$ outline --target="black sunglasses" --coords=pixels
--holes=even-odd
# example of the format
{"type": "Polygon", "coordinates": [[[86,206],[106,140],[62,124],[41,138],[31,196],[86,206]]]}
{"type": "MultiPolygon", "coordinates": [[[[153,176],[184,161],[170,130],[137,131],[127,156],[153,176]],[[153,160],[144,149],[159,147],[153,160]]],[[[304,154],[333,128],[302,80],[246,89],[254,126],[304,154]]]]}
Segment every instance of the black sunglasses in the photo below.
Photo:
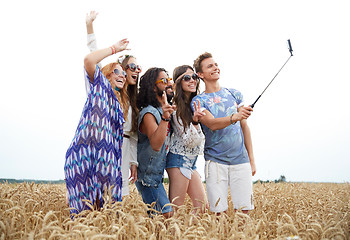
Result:
{"type": "Polygon", "coordinates": [[[193,80],[197,80],[198,82],[199,78],[198,75],[195,73],[191,74],[193,75],[187,75],[187,74],[182,77],[183,80],[187,82],[191,80],[192,77],[193,80]]]}
{"type": "Polygon", "coordinates": [[[128,76],[127,75],[125,71],[120,72],[120,70],[118,69],[114,69],[113,71],[117,76],[122,75],[124,77],[128,76]]]}
{"type": "Polygon", "coordinates": [[[126,66],[126,70],[129,69],[133,72],[135,72],[137,70],[141,72],[142,70],[141,66],[139,65],[134,64],[136,63],[131,63],[127,65],[126,66]]]}

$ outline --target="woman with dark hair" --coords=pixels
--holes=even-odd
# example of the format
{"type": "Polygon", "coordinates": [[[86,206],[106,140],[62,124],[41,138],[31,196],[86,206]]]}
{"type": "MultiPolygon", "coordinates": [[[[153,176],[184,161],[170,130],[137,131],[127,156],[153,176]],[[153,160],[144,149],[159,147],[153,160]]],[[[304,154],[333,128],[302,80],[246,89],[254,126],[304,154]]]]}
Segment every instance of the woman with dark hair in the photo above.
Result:
{"type": "Polygon", "coordinates": [[[169,178],[169,198],[171,202],[179,206],[184,204],[186,193],[190,196],[194,208],[202,212],[208,207],[205,191],[199,174],[196,170],[196,161],[199,154],[203,154],[204,142],[204,135],[199,124],[199,119],[203,114],[199,109],[193,113],[190,105],[193,97],[197,95],[199,91],[199,78],[194,72],[193,68],[188,65],[183,65],[174,69],[173,76],[175,83],[175,90],[174,103],[178,109],[173,114],[171,123],[173,131],[166,163],[166,168],[169,178]]]}
{"type": "Polygon", "coordinates": [[[162,214],[166,217],[172,216],[172,207],[164,205],[170,203],[166,192],[162,183],[168,149],[170,134],[170,118],[174,108],[169,104],[167,99],[166,88],[173,83],[169,78],[166,71],[162,68],[150,68],[140,79],[140,84],[139,93],[137,99],[137,105],[140,111],[138,121],[138,136],[137,157],[139,165],[137,171],[137,180],[135,184],[143,200],[147,204],[151,204],[155,201],[154,209],[162,214]]]}
{"type": "Polygon", "coordinates": [[[85,77],[89,84],[89,89],[88,97],[73,140],[67,151],[64,169],[67,189],[67,195],[72,218],[82,210],[89,209],[86,200],[90,201],[92,205],[100,209],[103,205],[105,190],[110,191],[111,197],[110,201],[121,201],[121,148],[123,140],[123,125],[122,98],[119,91],[124,87],[126,74],[118,63],[110,63],[101,70],[97,63],[109,56],[126,49],[129,42],[126,38],[109,47],[95,51],[87,55],[84,60],[85,73],[85,77]]]}
{"type": "MultiPolygon", "coordinates": [[[[118,58],[117,62],[122,66],[127,75],[126,78],[126,82],[123,91],[125,90],[122,100],[126,102],[123,106],[123,111],[125,122],[123,127],[124,129],[122,152],[122,180],[123,184],[122,191],[122,196],[125,196],[129,194],[129,179],[133,184],[137,178],[137,123],[138,109],[136,105],[137,87],[140,73],[142,69],[137,63],[136,58],[131,55],[123,55],[118,58]],[[130,174],[128,173],[130,168],[130,174]]],[[[99,13],[92,11],[86,16],[87,38],[88,47],[91,51],[95,51],[97,47],[96,37],[93,28],[93,23],[99,13]]]]}

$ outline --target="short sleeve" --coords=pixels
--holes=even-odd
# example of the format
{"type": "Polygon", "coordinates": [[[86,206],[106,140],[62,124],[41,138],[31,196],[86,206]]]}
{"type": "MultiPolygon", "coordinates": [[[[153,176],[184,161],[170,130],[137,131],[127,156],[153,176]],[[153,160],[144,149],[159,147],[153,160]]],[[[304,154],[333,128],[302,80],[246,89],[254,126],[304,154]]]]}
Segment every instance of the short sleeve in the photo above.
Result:
{"type": "Polygon", "coordinates": [[[243,96],[241,92],[235,89],[231,89],[233,88],[227,90],[229,90],[229,91],[235,99],[237,104],[237,106],[238,108],[244,105],[244,101],[243,96]]]}

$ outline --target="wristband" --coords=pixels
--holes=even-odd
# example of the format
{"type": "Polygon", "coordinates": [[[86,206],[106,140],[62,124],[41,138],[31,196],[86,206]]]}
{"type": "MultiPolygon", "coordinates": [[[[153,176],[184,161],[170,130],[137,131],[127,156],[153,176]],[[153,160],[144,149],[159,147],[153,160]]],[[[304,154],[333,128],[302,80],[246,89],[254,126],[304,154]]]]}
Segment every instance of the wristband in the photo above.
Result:
{"type": "Polygon", "coordinates": [[[114,55],[116,52],[116,50],[114,46],[112,46],[110,47],[112,51],[112,55],[114,55]]]}
{"type": "Polygon", "coordinates": [[[193,126],[194,125],[198,125],[200,122],[201,121],[195,122],[197,121],[192,121],[193,126]]]}
{"type": "Polygon", "coordinates": [[[234,114],[233,113],[230,117],[230,119],[231,125],[235,125],[236,123],[235,121],[234,123],[232,119],[234,114]]]}
{"type": "Polygon", "coordinates": [[[170,121],[170,117],[169,119],[165,119],[162,115],[161,117],[161,120],[168,122],[170,121]]]}

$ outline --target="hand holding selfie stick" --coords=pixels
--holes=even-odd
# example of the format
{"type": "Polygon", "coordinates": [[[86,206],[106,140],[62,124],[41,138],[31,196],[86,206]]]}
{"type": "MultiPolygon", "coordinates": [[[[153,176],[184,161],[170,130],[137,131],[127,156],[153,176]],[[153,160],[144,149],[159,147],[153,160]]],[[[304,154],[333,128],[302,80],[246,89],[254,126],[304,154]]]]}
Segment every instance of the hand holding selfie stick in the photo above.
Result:
{"type": "Polygon", "coordinates": [[[290,54],[291,54],[287,60],[280,69],[270,82],[267,86],[255,101],[251,106],[251,108],[253,108],[258,100],[259,100],[262,95],[270,85],[279,73],[287,63],[289,60],[293,55],[293,51],[290,40],[289,38],[287,41],[288,42],[288,46],[290,54]]]}

